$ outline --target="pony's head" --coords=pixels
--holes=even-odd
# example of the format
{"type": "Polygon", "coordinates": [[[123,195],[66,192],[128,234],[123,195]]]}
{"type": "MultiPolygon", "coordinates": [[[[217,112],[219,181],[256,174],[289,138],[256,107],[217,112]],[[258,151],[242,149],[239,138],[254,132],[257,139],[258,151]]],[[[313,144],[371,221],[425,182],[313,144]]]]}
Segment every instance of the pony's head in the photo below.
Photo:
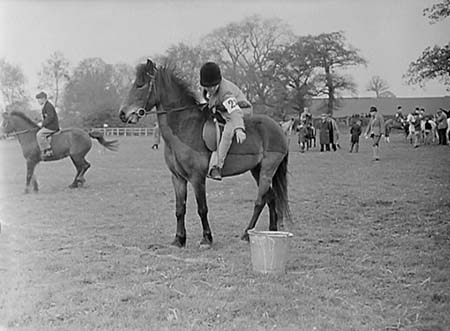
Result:
{"type": "Polygon", "coordinates": [[[24,131],[28,132],[30,130],[39,128],[37,124],[27,117],[24,113],[17,111],[12,111],[11,113],[5,112],[2,115],[2,120],[0,126],[0,130],[2,134],[9,134],[20,131],[24,131]]]}
{"type": "Polygon", "coordinates": [[[139,64],[136,68],[136,76],[131,88],[128,93],[128,95],[123,101],[119,111],[119,117],[123,122],[135,124],[141,117],[145,116],[147,110],[150,110],[157,105],[156,94],[154,90],[154,82],[157,69],[154,63],[149,58],[145,64],[139,64]]]}

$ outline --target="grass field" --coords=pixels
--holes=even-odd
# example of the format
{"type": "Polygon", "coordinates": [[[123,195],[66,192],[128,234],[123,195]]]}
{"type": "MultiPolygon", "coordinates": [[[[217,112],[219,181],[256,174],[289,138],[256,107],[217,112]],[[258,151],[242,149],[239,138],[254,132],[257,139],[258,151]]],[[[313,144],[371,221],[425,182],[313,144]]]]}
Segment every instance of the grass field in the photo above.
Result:
{"type": "MultiPolygon", "coordinates": [[[[103,152],[96,142],[88,157],[92,165],[84,188],[72,190],[67,187],[72,181],[75,172],[70,160],[40,164],[37,170],[40,193],[24,195],[25,165],[17,141],[0,141],[1,170],[0,249],[0,330],[387,330],[414,330],[427,331],[450,330],[450,148],[446,146],[425,146],[414,149],[395,134],[390,145],[382,144],[382,161],[372,162],[369,141],[363,140],[358,154],[348,154],[348,136],[342,139],[342,149],[336,152],[320,153],[315,150],[303,154],[298,153],[295,138],[291,141],[289,191],[294,223],[288,228],[293,234],[286,275],[262,275],[252,271],[249,244],[239,239],[251,215],[256,189],[250,173],[207,184],[210,222],[215,242],[211,249],[200,249],[201,230],[192,189],[188,192],[187,247],[179,250],[169,245],[175,233],[174,195],[169,173],[163,161],[163,151],[151,151],[152,138],[122,137],[119,153],[103,152]]],[[[268,217],[265,211],[257,225],[259,229],[268,229],[268,217]]]]}

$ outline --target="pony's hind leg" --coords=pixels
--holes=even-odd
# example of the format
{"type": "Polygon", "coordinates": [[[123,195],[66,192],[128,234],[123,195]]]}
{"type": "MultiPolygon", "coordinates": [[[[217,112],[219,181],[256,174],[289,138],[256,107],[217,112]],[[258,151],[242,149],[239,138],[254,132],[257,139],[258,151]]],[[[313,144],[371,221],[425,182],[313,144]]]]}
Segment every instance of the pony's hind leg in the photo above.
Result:
{"type": "MultiPolygon", "coordinates": [[[[256,225],[258,219],[263,209],[269,198],[273,197],[273,192],[271,193],[270,183],[270,179],[266,176],[261,179],[260,172],[260,167],[252,170],[251,172],[257,183],[258,187],[258,193],[256,201],[255,201],[253,214],[247,227],[241,237],[242,240],[249,240],[248,230],[253,229],[256,225]]],[[[276,230],[277,215],[275,208],[275,199],[271,199],[269,206],[270,223],[269,226],[270,230],[276,230]]]]}
{"type": "Polygon", "coordinates": [[[78,176],[78,180],[77,180],[80,187],[84,185],[85,181],[85,180],[84,176],[88,169],[89,169],[91,165],[84,157],[82,160],[83,162],[81,168],[81,170],[78,176]]]}
{"type": "Polygon", "coordinates": [[[77,171],[73,181],[69,186],[69,188],[77,188],[79,183],[78,179],[83,169],[83,164],[82,160],[85,158],[81,157],[81,158],[74,155],[71,155],[70,157],[77,171]]]}
{"type": "MultiPolygon", "coordinates": [[[[276,201],[273,190],[270,186],[269,189],[266,194],[263,195],[263,200],[264,204],[267,203],[269,210],[269,230],[272,231],[276,231],[277,229],[278,219],[276,207],[276,201]]],[[[259,187],[259,167],[252,170],[251,171],[252,175],[256,182],[259,187]]]]}

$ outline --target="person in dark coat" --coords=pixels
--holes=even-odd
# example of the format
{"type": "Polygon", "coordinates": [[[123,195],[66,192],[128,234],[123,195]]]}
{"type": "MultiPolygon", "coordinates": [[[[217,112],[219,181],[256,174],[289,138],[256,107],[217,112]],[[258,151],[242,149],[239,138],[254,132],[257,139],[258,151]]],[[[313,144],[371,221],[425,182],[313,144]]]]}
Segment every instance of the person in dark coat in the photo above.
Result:
{"type": "Polygon", "coordinates": [[[320,148],[320,152],[321,152],[325,151],[323,150],[330,151],[330,135],[332,131],[332,129],[330,121],[328,121],[328,117],[326,114],[322,114],[321,119],[319,126],[320,131],[319,136],[320,148]]]}
{"type": "Polygon", "coordinates": [[[354,148],[356,153],[358,152],[359,148],[359,138],[362,133],[361,124],[362,123],[358,120],[353,123],[350,130],[351,138],[351,144],[350,151],[348,152],[352,153],[354,148]]]}
{"type": "Polygon", "coordinates": [[[306,125],[303,122],[299,125],[298,130],[298,143],[300,148],[300,152],[303,153],[305,151],[307,142],[306,138],[307,134],[307,129],[306,125]]]}
{"type": "Polygon", "coordinates": [[[59,123],[58,116],[54,107],[47,98],[47,94],[45,92],[41,92],[36,95],[37,102],[42,106],[42,116],[43,120],[41,125],[41,129],[37,132],[36,136],[38,144],[41,150],[43,158],[52,156],[53,152],[51,148],[50,142],[48,139],[49,135],[59,130],[59,123]]]}

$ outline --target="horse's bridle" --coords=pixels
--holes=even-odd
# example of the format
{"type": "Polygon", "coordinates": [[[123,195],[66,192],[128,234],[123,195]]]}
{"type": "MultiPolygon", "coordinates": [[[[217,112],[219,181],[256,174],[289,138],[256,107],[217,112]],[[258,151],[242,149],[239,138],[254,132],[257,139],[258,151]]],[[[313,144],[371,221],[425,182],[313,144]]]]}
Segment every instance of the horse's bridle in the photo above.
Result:
{"type": "MultiPolygon", "coordinates": [[[[30,132],[33,129],[27,129],[19,131],[14,130],[14,131],[10,133],[6,133],[6,135],[7,137],[12,136],[16,136],[30,132]]],[[[4,128],[5,126],[4,121],[6,120],[2,120],[1,124],[0,125],[1,128],[4,128]]]]}
{"type": "MultiPolygon", "coordinates": [[[[155,103],[151,110],[147,110],[145,107],[146,106],[153,88],[157,89],[156,88],[156,86],[155,82],[157,69],[155,67],[155,73],[156,74],[152,75],[149,73],[145,73],[150,77],[149,88],[148,86],[147,96],[144,105],[144,107],[138,109],[136,112],[136,116],[137,115],[139,119],[149,114],[165,114],[169,112],[181,111],[185,110],[190,109],[193,107],[192,105],[175,108],[171,108],[170,110],[153,110],[157,105],[159,103],[155,103]]],[[[155,94],[156,96],[156,92],[155,90],[155,94]]]]}

